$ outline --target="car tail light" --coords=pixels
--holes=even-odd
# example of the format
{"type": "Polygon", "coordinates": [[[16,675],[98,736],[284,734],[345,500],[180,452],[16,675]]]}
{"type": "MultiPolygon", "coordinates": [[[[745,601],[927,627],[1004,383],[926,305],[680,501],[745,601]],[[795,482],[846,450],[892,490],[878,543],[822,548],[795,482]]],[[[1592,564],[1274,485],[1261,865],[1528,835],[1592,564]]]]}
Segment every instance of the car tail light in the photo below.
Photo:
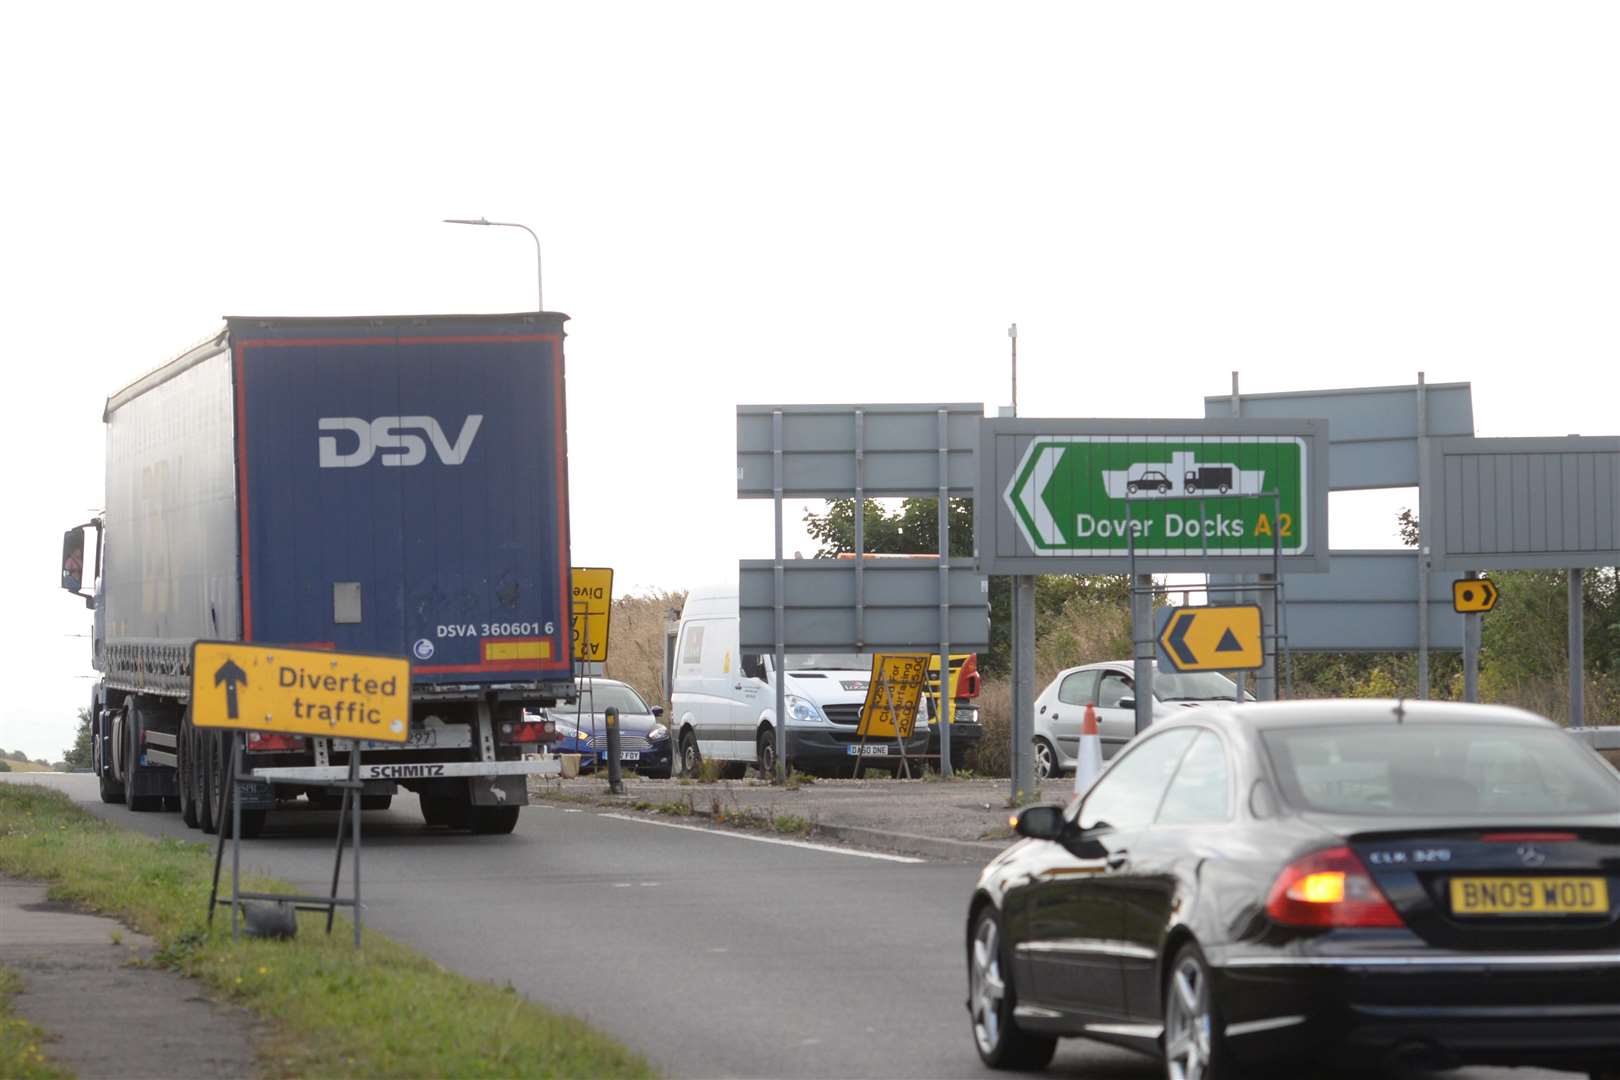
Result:
{"type": "Polygon", "coordinates": [[[499,727],[501,741],[509,743],[540,743],[554,741],[557,737],[554,720],[548,718],[544,719],[513,721],[502,721],[499,727]]]}
{"type": "Polygon", "coordinates": [[[247,733],[246,752],[276,752],[301,751],[305,749],[306,741],[304,736],[251,731],[247,733]]]}
{"type": "Polygon", "coordinates": [[[1349,847],[1338,847],[1312,853],[1293,862],[1281,872],[1272,886],[1267,901],[1266,910],[1273,920],[1286,925],[1316,927],[1399,927],[1405,924],[1354,852],[1349,847]]]}
{"type": "Polygon", "coordinates": [[[980,678],[977,668],[977,654],[968,654],[963,662],[959,671],[956,692],[956,698],[974,698],[980,695],[980,678]]]}

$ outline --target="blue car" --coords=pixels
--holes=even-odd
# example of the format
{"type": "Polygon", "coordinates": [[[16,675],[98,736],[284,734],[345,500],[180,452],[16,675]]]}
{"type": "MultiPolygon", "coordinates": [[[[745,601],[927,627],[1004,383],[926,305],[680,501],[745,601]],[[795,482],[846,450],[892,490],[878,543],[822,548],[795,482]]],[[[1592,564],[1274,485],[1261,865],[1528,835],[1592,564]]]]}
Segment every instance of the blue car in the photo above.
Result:
{"type": "Polygon", "coordinates": [[[575,702],[561,704],[549,710],[559,738],[551,746],[556,753],[575,753],[581,755],[581,771],[588,771],[607,762],[607,728],[605,714],[609,707],[617,709],[619,718],[621,767],[626,771],[653,778],[670,778],[672,766],[671,743],[667,727],[661,722],[662,706],[649,707],[633,688],[617,680],[594,678],[576,680],[577,698],[575,702]]]}

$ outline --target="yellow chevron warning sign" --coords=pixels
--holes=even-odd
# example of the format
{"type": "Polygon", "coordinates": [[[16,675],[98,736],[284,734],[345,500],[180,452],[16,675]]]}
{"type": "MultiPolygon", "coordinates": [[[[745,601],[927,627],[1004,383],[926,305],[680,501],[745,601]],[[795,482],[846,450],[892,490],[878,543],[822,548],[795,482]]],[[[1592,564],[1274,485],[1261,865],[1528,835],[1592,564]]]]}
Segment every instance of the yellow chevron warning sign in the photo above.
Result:
{"type": "Polygon", "coordinates": [[[1171,608],[1158,639],[1161,655],[1176,671],[1230,671],[1259,669],[1264,663],[1260,609],[1258,605],[1171,608]]]}

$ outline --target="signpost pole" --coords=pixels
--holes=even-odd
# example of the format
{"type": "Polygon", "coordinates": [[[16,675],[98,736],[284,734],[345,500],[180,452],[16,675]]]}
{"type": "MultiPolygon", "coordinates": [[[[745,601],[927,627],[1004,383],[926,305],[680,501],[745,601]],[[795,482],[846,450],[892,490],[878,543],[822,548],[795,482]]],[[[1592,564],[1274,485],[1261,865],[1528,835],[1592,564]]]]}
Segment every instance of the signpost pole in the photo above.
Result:
{"type": "Polygon", "coordinates": [[[1135,731],[1140,734],[1152,725],[1152,692],[1154,656],[1156,647],[1152,630],[1152,575],[1136,573],[1135,532],[1131,499],[1125,499],[1126,529],[1131,585],[1132,636],[1135,707],[1135,731]]]}
{"type": "Polygon", "coordinates": [[[951,777],[950,744],[953,699],[949,698],[950,679],[950,596],[949,592],[950,524],[948,455],[948,413],[942,408],[937,414],[939,443],[938,456],[939,483],[938,494],[939,602],[940,637],[939,646],[940,680],[938,720],[940,743],[940,775],[951,777]]]}
{"type": "Polygon", "coordinates": [[[1568,640],[1570,707],[1570,727],[1578,729],[1584,727],[1584,651],[1583,628],[1583,569],[1571,568],[1568,572],[1568,640]]]}
{"type": "MultiPolygon", "coordinates": [[[[351,787],[344,786],[339,806],[339,817],[337,821],[334,864],[330,894],[333,902],[327,908],[326,932],[329,936],[333,928],[342,867],[345,831],[348,826],[348,817],[352,810],[358,810],[358,803],[351,804],[357,795],[351,787]]],[[[357,753],[357,749],[351,749],[351,758],[357,753]]],[[[351,778],[354,771],[351,763],[351,778]]]]}
{"type": "Polygon", "coordinates": [[[231,738],[230,769],[228,780],[231,788],[233,866],[232,871],[232,900],[231,913],[233,942],[239,937],[241,903],[240,896],[240,843],[241,833],[240,788],[236,781],[241,766],[240,747],[242,736],[239,732],[233,732],[231,738]]]}
{"type": "Polygon", "coordinates": [[[1010,726],[1012,745],[1010,755],[1012,796],[1015,807],[1033,796],[1036,780],[1034,775],[1033,740],[1035,664],[1035,577],[1028,575],[1019,575],[1014,578],[1015,618],[1013,634],[1014,688],[1013,720],[1010,726]]]}
{"type": "Polygon", "coordinates": [[[352,785],[350,789],[352,841],[354,849],[353,858],[353,921],[354,945],[357,950],[361,947],[362,924],[361,875],[361,834],[362,782],[360,778],[361,750],[361,740],[355,739],[351,745],[349,778],[352,785]]]}
{"type": "Polygon", "coordinates": [[[1417,672],[1417,696],[1421,699],[1429,698],[1429,571],[1429,546],[1426,534],[1432,534],[1433,528],[1429,521],[1430,479],[1427,403],[1425,373],[1419,371],[1416,384],[1417,440],[1419,461],[1418,560],[1418,608],[1419,630],[1417,672]]]}
{"type": "Polygon", "coordinates": [[[773,491],[775,538],[774,563],[774,624],[775,734],[777,749],[776,782],[786,784],[788,744],[786,731],[785,676],[785,581],[783,527],[783,413],[777,409],[772,415],[773,491]]]}
{"type": "MultiPolygon", "coordinates": [[[[1477,613],[1463,613],[1464,623],[1464,700],[1471,703],[1478,703],[1478,689],[1479,657],[1481,641],[1481,615],[1477,613]]],[[[1463,576],[1467,579],[1477,579],[1478,575],[1476,571],[1466,571],[1463,576]]]]}
{"type": "Polygon", "coordinates": [[[855,630],[856,653],[864,652],[864,609],[865,605],[864,582],[864,466],[865,462],[864,411],[856,408],[853,415],[854,429],[855,476],[854,534],[855,630]]]}

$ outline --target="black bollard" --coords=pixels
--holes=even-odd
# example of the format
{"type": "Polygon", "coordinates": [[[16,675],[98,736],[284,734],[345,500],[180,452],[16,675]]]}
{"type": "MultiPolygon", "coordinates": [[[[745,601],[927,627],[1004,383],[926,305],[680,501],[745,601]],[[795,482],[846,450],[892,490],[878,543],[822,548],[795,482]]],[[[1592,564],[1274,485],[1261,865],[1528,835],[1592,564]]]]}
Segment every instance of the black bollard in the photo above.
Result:
{"type": "Polygon", "coordinates": [[[624,794],[624,789],[621,772],[620,732],[618,723],[619,715],[617,708],[609,706],[605,711],[607,734],[608,773],[610,791],[614,794],[624,794]]]}

